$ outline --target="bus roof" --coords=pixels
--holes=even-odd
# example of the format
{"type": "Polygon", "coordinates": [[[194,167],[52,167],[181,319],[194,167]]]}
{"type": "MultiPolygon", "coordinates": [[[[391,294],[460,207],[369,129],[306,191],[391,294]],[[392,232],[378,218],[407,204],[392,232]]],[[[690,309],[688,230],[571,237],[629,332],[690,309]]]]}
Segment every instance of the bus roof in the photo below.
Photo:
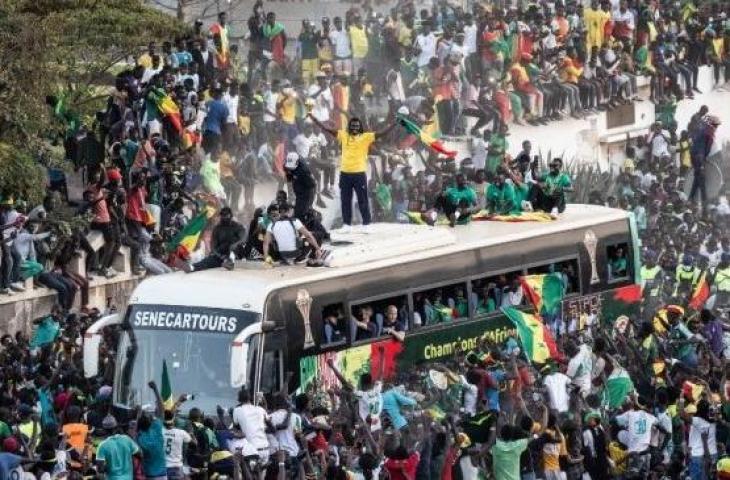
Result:
{"type": "Polygon", "coordinates": [[[287,267],[279,266],[273,268],[261,262],[240,262],[232,272],[221,268],[187,274],[181,272],[147,278],[136,288],[130,299],[130,304],[193,305],[211,308],[238,309],[260,312],[269,293],[280,288],[350,275],[356,273],[439,256],[577,229],[624,219],[629,216],[625,211],[592,205],[570,204],[558,220],[551,222],[501,222],[483,221],[453,228],[403,224],[373,224],[369,233],[340,235],[332,234],[334,245],[328,248],[331,252],[331,267],[313,268],[300,265],[287,267]]]}

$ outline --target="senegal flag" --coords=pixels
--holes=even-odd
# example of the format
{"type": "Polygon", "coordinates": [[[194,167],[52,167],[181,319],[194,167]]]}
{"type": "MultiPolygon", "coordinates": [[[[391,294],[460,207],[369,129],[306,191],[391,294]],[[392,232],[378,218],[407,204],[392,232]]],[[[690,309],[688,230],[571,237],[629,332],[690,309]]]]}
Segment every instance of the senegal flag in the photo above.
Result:
{"type": "Polygon", "coordinates": [[[183,135],[183,128],[180,110],[177,105],[169,95],[162,88],[155,88],[150,91],[150,94],[158,110],[163,117],[167,118],[179,135],[183,135]]]}
{"type": "Polygon", "coordinates": [[[520,279],[523,291],[535,308],[536,312],[541,315],[545,314],[553,316],[557,313],[563,297],[564,287],[560,274],[554,273],[549,274],[543,274],[523,276],[520,279]]]}
{"type": "Polygon", "coordinates": [[[165,410],[172,410],[175,403],[173,398],[171,384],[167,367],[166,360],[163,359],[162,376],[161,380],[160,395],[165,410]]]}
{"type": "Polygon", "coordinates": [[[433,150],[444,155],[449,158],[454,158],[458,152],[447,150],[441,141],[433,137],[427,133],[420,127],[416,123],[401,115],[397,116],[399,122],[409,134],[413,135],[420,140],[420,141],[433,150]]]}
{"type": "Polygon", "coordinates": [[[710,288],[706,276],[706,271],[703,271],[698,281],[693,290],[688,306],[695,310],[700,310],[703,308],[706,301],[710,295],[710,288]]]}
{"type": "Polygon", "coordinates": [[[513,214],[503,215],[490,214],[485,210],[483,210],[472,216],[473,220],[495,221],[508,222],[550,222],[555,220],[549,213],[543,212],[522,212],[513,214]]]}
{"type": "Polygon", "coordinates": [[[503,307],[501,310],[514,324],[516,328],[524,350],[527,356],[532,362],[539,363],[543,363],[552,358],[559,358],[560,354],[551,333],[543,324],[539,316],[523,312],[513,307],[503,307]]]}
{"type": "Polygon", "coordinates": [[[184,259],[188,258],[190,254],[194,251],[201,233],[205,229],[210,218],[215,214],[215,210],[211,207],[207,206],[180,231],[171,239],[167,246],[168,252],[177,252],[178,256],[184,259]]]}

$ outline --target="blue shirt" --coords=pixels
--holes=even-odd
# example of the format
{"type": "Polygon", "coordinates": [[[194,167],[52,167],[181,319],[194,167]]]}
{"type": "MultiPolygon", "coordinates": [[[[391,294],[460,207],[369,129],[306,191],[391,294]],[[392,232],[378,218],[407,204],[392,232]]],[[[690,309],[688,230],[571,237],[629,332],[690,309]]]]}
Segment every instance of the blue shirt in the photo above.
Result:
{"type": "Polygon", "coordinates": [[[187,65],[192,62],[193,58],[191,53],[187,51],[178,51],[180,52],[175,52],[174,55],[176,57],[178,65],[187,65]]]}
{"type": "Polygon", "coordinates": [[[203,131],[219,135],[222,133],[222,128],[229,115],[229,110],[226,104],[220,100],[210,100],[207,105],[207,114],[204,121],[203,131]]]}
{"type": "Polygon", "coordinates": [[[157,477],[166,475],[166,465],[163,432],[163,424],[159,419],[155,418],[149,428],[145,431],[140,431],[137,437],[137,442],[143,454],[142,463],[145,475],[149,477],[157,477]]]}
{"type": "Polygon", "coordinates": [[[418,403],[413,399],[402,394],[396,388],[392,388],[382,394],[383,409],[389,416],[394,427],[399,430],[407,425],[407,419],[401,414],[400,407],[403,406],[414,406],[418,403]]]}
{"type": "Polygon", "coordinates": [[[97,458],[104,461],[106,465],[107,478],[110,480],[133,480],[133,465],[132,456],[140,450],[135,443],[128,435],[116,434],[103,441],[99,446],[97,452],[97,458]]]}
{"type": "Polygon", "coordinates": [[[11,478],[11,472],[17,468],[21,464],[22,457],[11,453],[0,452],[0,479],[7,479],[11,478]]]}
{"type": "Polygon", "coordinates": [[[503,370],[499,369],[491,370],[490,369],[489,373],[491,377],[498,386],[495,388],[487,388],[485,391],[485,395],[487,399],[488,409],[491,410],[499,411],[500,409],[499,395],[500,393],[499,385],[505,380],[506,376],[503,370]]]}

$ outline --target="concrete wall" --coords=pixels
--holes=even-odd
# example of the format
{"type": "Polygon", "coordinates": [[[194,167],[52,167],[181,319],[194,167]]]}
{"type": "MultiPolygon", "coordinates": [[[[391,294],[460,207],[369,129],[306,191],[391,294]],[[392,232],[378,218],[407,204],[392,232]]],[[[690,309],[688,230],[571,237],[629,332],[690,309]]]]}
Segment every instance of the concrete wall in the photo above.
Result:
{"type": "MultiPolygon", "coordinates": [[[[31,333],[33,320],[48,314],[56,300],[56,291],[44,287],[36,288],[31,287],[24,292],[8,296],[4,295],[0,296],[0,334],[8,333],[13,334],[18,331],[31,333]]],[[[120,312],[126,308],[128,299],[141,278],[128,275],[124,275],[110,279],[101,279],[91,282],[89,289],[89,300],[88,305],[103,310],[108,305],[115,305],[120,312]]],[[[76,302],[77,306],[80,307],[80,292],[78,292],[76,302]]]]}

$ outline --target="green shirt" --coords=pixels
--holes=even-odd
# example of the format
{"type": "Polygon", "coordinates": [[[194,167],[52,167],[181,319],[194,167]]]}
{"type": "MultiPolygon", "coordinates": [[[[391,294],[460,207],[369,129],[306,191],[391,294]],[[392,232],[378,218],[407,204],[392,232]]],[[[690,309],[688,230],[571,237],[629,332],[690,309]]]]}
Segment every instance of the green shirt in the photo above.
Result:
{"type": "Polygon", "coordinates": [[[519,212],[519,205],[517,202],[515,191],[513,186],[508,183],[503,183],[501,187],[494,184],[490,184],[486,193],[486,198],[487,208],[491,214],[506,215],[519,212]]]}
{"type": "Polygon", "coordinates": [[[494,477],[500,480],[520,480],[520,455],[527,449],[528,443],[528,438],[506,442],[498,439],[491,449],[494,477]]]}
{"type": "Polygon", "coordinates": [[[3,439],[12,436],[12,432],[6,422],[0,421],[0,439],[3,439]]]}
{"type": "Polygon", "coordinates": [[[559,172],[556,176],[550,173],[544,175],[542,180],[546,185],[546,193],[550,195],[551,194],[561,192],[566,188],[568,188],[571,186],[571,182],[570,178],[567,174],[563,172],[559,172]]]}
{"type": "Polygon", "coordinates": [[[469,187],[464,187],[462,190],[457,187],[451,187],[445,190],[445,195],[447,199],[452,205],[457,206],[463,201],[469,206],[476,205],[477,199],[475,191],[469,187]]]}
{"type": "Polygon", "coordinates": [[[133,465],[132,456],[139,451],[139,447],[129,436],[118,434],[108,438],[101,443],[97,451],[97,457],[105,462],[106,466],[107,478],[110,480],[133,480],[133,465]]]}

